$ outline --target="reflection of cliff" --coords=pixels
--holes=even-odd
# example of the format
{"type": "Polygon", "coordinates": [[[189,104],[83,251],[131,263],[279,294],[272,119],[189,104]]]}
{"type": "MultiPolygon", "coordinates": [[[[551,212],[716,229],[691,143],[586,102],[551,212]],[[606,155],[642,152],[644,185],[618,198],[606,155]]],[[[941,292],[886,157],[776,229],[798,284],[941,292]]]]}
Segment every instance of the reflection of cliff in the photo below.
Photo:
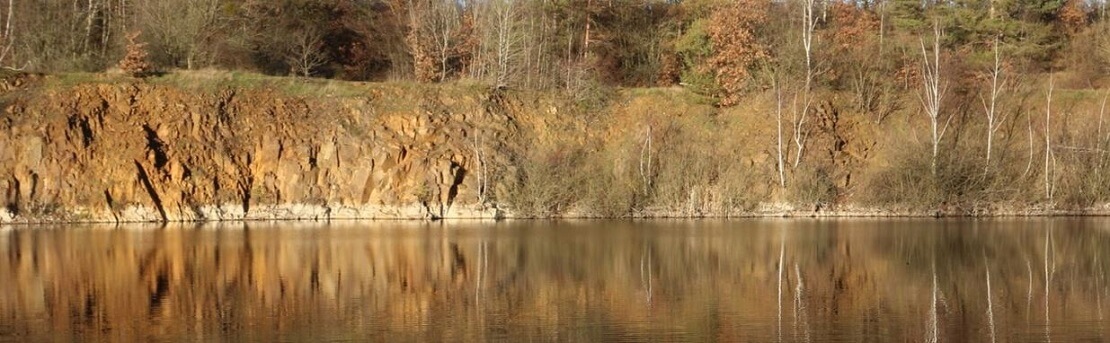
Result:
{"type": "Polygon", "coordinates": [[[660,338],[741,340],[870,339],[919,341],[928,337],[934,260],[938,282],[937,323],[942,340],[987,340],[988,321],[993,319],[999,338],[1021,339],[1031,335],[1078,339],[1107,331],[1080,323],[1098,320],[1106,294],[1105,265],[1099,255],[1110,243],[1102,232],[1070,229],[1078,224],[1056,221],[1050,236],[1036,224],[982,223],[983,229],[932,227],[936,222],[794,222],[756,221],[747,223],[651,224],[602,223],[558,224],[523,223],[484,227],[397,224],[405,227],[276,228],[258,223],[218,230],[183,228],[128,230],[4,231],[0,240],[0,337],[42,338],[53,333],[72,333],[74,338],[127,340],[190,337],[239,340],[395,338],[445,340],[510,338],[525,335],[540,340],[651,340],[660,338]],[[984,266],[991,265],[992,318],[988,319],[984,266]],[[1047,308],[1044,265],[1046,241],[1049,246],[1047,308]],[[779,260],[781,247],[783,266],[780,309],[779,260]],[[1043,329],[1046,310],[1055,331],[1043,329]]]}

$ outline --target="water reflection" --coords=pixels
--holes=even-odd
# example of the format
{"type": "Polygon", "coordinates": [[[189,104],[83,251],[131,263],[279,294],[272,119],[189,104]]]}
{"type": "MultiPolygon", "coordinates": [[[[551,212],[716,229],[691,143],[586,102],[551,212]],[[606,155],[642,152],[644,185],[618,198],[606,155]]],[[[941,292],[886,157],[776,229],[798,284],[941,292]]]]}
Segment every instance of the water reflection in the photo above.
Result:
{"type": "Polygon", "coordinates": [[[286,341],[317,340],[456,341],[469,340],[554,341],[1053,341],[1104,340],[1103,305],[1107,291],[1105,253],[1110,246],[1109,221],[1092,219],[1035,219],[994,221],[874,220],[837,221],[619,222],[464,224],[457,225],[388,223],[303,226],[253,224],[194,228],[55,228],[0,231],[0,340],[182,340],[286,341]]]}

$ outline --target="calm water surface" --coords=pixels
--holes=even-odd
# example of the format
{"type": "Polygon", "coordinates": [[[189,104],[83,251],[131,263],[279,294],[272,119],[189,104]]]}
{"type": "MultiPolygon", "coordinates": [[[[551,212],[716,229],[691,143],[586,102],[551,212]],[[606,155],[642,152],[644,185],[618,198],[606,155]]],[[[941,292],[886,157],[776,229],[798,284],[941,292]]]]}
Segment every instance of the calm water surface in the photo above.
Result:
{"type": "Polygon", "coordinates": [[[195,227],[49,227],[0,229],[0,341],[225,341],[248,342],[309,341],[610,341],[846,341],[1110,341],[1109,315],[1110,219],[1025,219],[1021,220],[797,220],[598,222],[522,222],[486,224],[349,223],[337,224],[242,224],[195,227]]]}

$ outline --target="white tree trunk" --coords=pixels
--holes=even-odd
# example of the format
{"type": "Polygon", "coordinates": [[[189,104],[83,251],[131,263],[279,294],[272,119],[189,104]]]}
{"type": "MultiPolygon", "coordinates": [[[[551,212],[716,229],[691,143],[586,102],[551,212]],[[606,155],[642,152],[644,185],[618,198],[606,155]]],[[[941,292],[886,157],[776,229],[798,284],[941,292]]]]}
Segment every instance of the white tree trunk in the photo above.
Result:
{"type": "Polygon", "coordinates": [[[987,121],[986,156],[986,170],[989,170],[991,160],[994,134],[1000,129],[1005,118],[999,115],[998,106],[998,100],[1008,84],[1003,75],[1003,69],[1000,52],[999,41],[997,37],[994,42],[994,64],[989,74],[990,78],[990,93],[988,99],[982,99],[987,121]]]}
{"type": "Polygon", "coordinates": [[[878,55],[881,59],[884,51],[885,35],[885,21],[887,5],[888,0],[880,0],[878,11],[879,11],[879,50],[878,55]]]}
{"type": "MultiPolygon", "coordinates": [[[[1096,145],[1101,145],[1103,142],[1104,136],[1103,138],[1102,129],[1104,120],[1104,116],[1107,102],[1107,98],[1110,97],[1110,88],[1107,88],[1101,103],[1098,126],[1097,132],[1096,145]]],[[[1098,146],[1095,147],[1098,148],[1098,146]]]]}
{"type": "Polygon", "coordinates": [[[797,168],[800,162],[804,152],[806,139],[808,136],[806,125],[806,121],[812,102],[812,90],[814,78],[813,53],[813,36],[818,19],[815,15],[816,0],[802,0],[803,4],[802,9],[802,43],[805,56],[805,75],[802,101],[803,105],[801,113],[794,116],[793,131],[793,138],[796,148],[796,152],[794,158],[793,167],[797,168]]]}
{"type": "Polygon", "coordinates": [[[4,40],[11,40],[11,29],[12,25],[11,24],[13,16],[14,4],[14,0],[9,0],[8,3],[4,33],[4,40]]]}
{"type": "Polygon", "coordinates": [[[934,22],[934,33],[932,49],[933,54],[930,58],[929,52],[926,48],[924,40],[921,40],[921,47],[923,58],[923,68],[922,79],[924,87],[924,94],[922,100],[925,111],[930,121],[932,152],[931,164],[932,174],[936,174],[940,143],[952,118],[948,117],[943,127],[940,126],[942,101],[946,86],[942,78],[940,66],[940,42],[942,35],[938,23],[934,22]]]}
{"type": "Polygon", "coordinates": [[[1052,182],[1053,176],[1053,170],[1051,170],[1052,149],[1051,140],[1051,106],[1054,84],[1052,77],[1050,77],[1047,93],[1046,107],[1045,136],[1045,152],[1044,175],[1044,181],[1045,193],[1048,200],[1051,201],[1053,197],[1053,186],[1052,182]]]}
{"type": "Polygon", "coordinates": [[[645,131],[644,141],[642,145],[639,167],[643,190],[646,195],[649,192],[652,186],[652,170],[651,172],[652,164],[652,128],[649,124],[645,131]]]}
{"type": "Polygon", "coordinates": [[[86,24],[85,29],[85,40],[84,38],[85,49],[86,50],[82,52],[87,52],[89,42],[92,38],[92,29],[94,21],[96,7],[95,9],[96,2],[93,0],[88,0],[87,3],[86,24]]]}
{"type": "Polygon", "coordinates": [[[1051,254],[1052,247],[1050,243],[1052,239],[1051,232],[1051,226],[1046,232],[1044,263],[1044,278],[1045,282],[1044,287],[1044,318],[1045,341],[1051,342],[1050,319],[1049,315],[1050,285],[1054,272],[1055,267],[1053,258],[1052,268],[1050,269],[1049,257],[1051,254]]]}
{"type": "Polygon", "coordinates": [[[593,0],[587,0],[586,8],[585,13],[585,24],[583,44],[582,55],[584,59],[588,59],[590,55],[589,54],[591,39],[591,28],[592,20],[590,12],[592,9],[593,0]]]}
{"type": "Polygon", "coordinates": [[[519,25],[519,16],[515,1],[511,0],[496,1],[494,13],[495,39],[496,43],[495,50],[494,73],[496,86],[504,86],[509,84],[511,78],[519,68],[518,63],[518,58],[521,53],[519,47],[524,39],[516,32],[519,25]]]}
{"type": "Polygon", "coordinates": [[[1034,139],[1032,121],[1032,114],[1028,114],[1030,115],[1026,115],[1027,120],[1027,124],[1028,150],[1029,153],[1027,162],[1027,166],[1025,170],[1022,175],[1022,179],[1029,174],[1033,165],[1035,149],[1034,144],[1034,139]]]}
{"type": "Polygon", "coordinates": [[[779,341],[781,341],[782,310],[783,280],[784,260],[785,244],[786,234],[780,226],[780,232],[782,233],[780,243],[780,250],[778,266],[778,292],[777,301],[778,305],[777,320],[777,334],[779,337],[779,341]]]}
{"type": "Polygon", "coordinates": [[[993,303],[991,290],[990,275],[990,269],[988,263],[985,272],[986,277],[987,299],[987,307],[988,325],[991,342],[995,342],[995,328],[993,310],[993,303]]]}
{"type": "Polygon", "coordinates": [[[776,166],[778,171],[780,187],[785,189],[785,175],[784,171],[785,167],[784,163],[783,144],[783,117],[782,113],[783,101],[783,97],[781,87],[776,79],[773,80],[776,99],[776,114],[777,134],[776,136],[777,144],[776,148],[777,162],[776,166]]]}
{"type": "Polygon", "coordinates": [[[477,187],[476,185],[477,200],[479,205],[486,203],[486,185],[488,177],[486,172],[486,168],[481,149],[480,133],[475,129],[473,147],[475,158],[475,170],[477,187]]]}
{"type": "Polygon", "coordinates": [[[939,318],[937,305],[939,301],[939,290],[938,286],[935,262],[934,263],[932,273],[932,295],[929,314],[929,319],[926,342],[934,343],[938,342],[939,336],[939,318]]]}
{"type": "Polygon", "coordinates": [[[9,0],[2,40],[0,40],[0,59],[0,66],[6,66],[9,55],[12,54],[12,50],[14,46],[15,39],[12,35],[11,27],[12,27],[11,23],[13,18],[14,6],[14,0],[9,0]]]}

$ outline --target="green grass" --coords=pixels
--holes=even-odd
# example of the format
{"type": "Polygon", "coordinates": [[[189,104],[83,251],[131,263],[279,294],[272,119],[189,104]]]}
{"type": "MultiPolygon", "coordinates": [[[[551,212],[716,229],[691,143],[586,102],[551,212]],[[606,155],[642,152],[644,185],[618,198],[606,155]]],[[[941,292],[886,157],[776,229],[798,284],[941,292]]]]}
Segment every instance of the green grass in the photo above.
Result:
{"type": "Polygon", "coordinates": [[[249,72],[233,71],[200,70],[202,71],[177,71],[148,78],[146,81],[152,84],[170,86],[182,89],[210,92],[216,92],[227,88],[240,89],[271,89],[290,96],[301,97],[336,97],[340,98],[365,96],[371,88],[366,83],[309,78],[271,76],[249,72]]]}
{"type": "Polygon", "coordinates": [[[659,87],[637,88],[621,88],[618,92],[633,97],[640,97],[647,96],[659,98],[667,98],[673,100],[678,100],[684,103],[702,105],[712,105],[717,100],[712,97],[700,94],[684,87],[674,86],[672,87],[659,87]]]}
{"type": "Polygon", "coordinates": [[[44,78],[43,86],[48,89],[66,88],[84,84],[123,84],[144,82],[148,84],[172,87],[185,90],[214,93],[227,89],[270,89],[293,97],[327,97],[344,98],[365,96],[375,88],[372,83],[310,78],[271,76],[251,72],[208,70],[175,71],[140,79],[130,77],[120,73],[91,73],[79,72],[51,74],[44,78]]]}
{"type": "Polygon", "coordinates": [[[47,89],[66,88],[82,84],[103,83],[114,84],[127,82],[135,79],[121,74],[75,72],[69,73],[51,74],[44,78],[44,85],[47,89]]]}

